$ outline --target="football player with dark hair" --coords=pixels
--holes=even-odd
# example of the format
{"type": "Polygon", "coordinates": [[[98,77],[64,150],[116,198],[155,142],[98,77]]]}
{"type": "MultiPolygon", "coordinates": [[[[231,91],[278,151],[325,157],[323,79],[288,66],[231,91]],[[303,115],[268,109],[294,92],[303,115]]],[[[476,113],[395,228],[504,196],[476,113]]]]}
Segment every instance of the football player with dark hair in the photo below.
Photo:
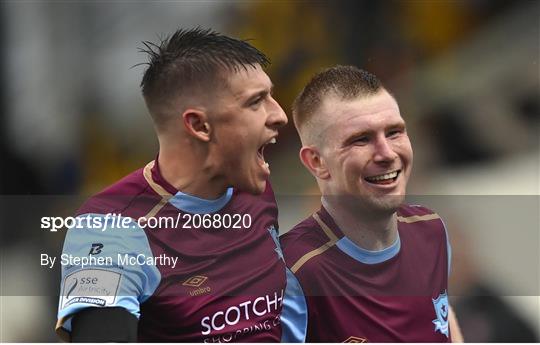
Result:
{"type": "Polygon", "coordinates": [[[63,254],[94,261],[85,267],[77,264],[63,265],[57,331],[66,339],[74,341],[271,342],[304,340],[305,310],[289,296],[298,296],[298,283],[285,265],[278,242],[277,208],[274,195],[268,180],[270,171],[264,157],[265,146],[276,142],[279,128],[287,124],[287,117],[272,95],[272,82],[263,69],[268,63],[266,56],[248,43],[212,31],[199,29],[179,30],[158,44],[144,42],[149,61],[141,84],[143,96],[153,121],[159,144],[159,156],[143,168],[137,170],[88,200],[77,215],[91,224],[104,226],[68,229],[63,254]],[[157,220],[174,220],[159,224],[157,220]]]}

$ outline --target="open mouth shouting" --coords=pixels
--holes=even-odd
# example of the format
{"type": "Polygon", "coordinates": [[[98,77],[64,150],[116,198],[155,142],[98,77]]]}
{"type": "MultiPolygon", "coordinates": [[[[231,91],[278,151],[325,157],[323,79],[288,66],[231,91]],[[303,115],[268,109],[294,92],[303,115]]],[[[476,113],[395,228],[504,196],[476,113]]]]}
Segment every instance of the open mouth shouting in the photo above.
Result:
{"type": "Polygon", "coordinates": [[[273,137],[270,139],[262,145],[261,145],[257,151],[257,161],[259,164],[268,175],[270,172],[269,168],[269,164],[265,161],[264,154],[264,150],[266,146],[270,144],[274,144],[277,142],[276,137],[273,137]]]}
{"type": "Polygon", "coordinates": [[[378,175],[371,176],[364,178],[364,180],[371,184],[380,185],[387,185],[391,184],[395,182],[399,176],[401,172],[401,169],[378,175]]]}

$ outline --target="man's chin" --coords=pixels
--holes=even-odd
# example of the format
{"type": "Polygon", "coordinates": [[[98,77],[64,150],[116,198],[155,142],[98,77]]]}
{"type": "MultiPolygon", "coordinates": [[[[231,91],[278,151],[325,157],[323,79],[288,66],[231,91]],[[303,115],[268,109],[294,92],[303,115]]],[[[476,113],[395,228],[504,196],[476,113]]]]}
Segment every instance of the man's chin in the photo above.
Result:
{"type": "Polygon", "coordinates": [[[263,194],[266,188],[266,186],[261,187],[259,186],[253,188],[252,189],[247,191],[249,193],[255,195],[259,195],[263,194]]]}
{"type": "Polygon", "coordinates": [[[260,194],[264,193],[267,187],[267,180],[265,179],[263,179],[257,183],[257,191],[254,193],[252,194],[260,194]]]}
{"type": "Polygon", "coordinates": [[[397,211],[397,210],[404,201],[405,197],[404,195],[386,195],[382,196],[373,196],[363,197],[363,203],[374,211],[382,212],[391,214],[397,211]]]}

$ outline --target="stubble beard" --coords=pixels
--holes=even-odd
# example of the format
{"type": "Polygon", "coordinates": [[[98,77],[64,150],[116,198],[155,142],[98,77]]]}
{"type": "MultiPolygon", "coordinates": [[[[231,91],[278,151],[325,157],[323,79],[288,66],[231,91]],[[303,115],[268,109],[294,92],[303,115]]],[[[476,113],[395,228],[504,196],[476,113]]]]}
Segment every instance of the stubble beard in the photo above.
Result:
{"type": "Polygon", "coordinates": [[[380,196],[372,195],[326,195],[325,198],[332,204],[343,208],[350,214],[362,215],[368,218],[372,218],[387,217],[393,215],[404,201],[406,195],[384,195],[380,196]]]}
{"type": "Polygon", "coordinates": [[[365,210],[370,211],[377,214],[386,215],[390,215],[396,212],[400,206],[404,201],[406,195],[384,195],[382,196],[369,195],[365,196],[359,196],[359,202],[365,210]]]}

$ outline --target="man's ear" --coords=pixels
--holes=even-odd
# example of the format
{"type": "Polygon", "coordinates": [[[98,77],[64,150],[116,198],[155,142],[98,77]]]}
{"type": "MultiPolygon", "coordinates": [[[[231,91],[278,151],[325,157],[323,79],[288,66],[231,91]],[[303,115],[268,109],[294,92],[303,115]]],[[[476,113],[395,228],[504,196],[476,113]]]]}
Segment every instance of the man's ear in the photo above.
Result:
{"type": "Polygon", "coordinates": [[[184,125],[188,133],[198,139],[207,142],[210,140],[211,128],[210,124],[208,122],[207,116],[205,112],[197,109],[186,109],[182,115],[184,125]]]}
{"type": "Polygon", "coordinates": [[[329,179],[330,175],[325,163],[324,158],[322,158],[317,148],[312,146],[303,146],[299,153],[300,159],[304,166],[316,177],[320,179],[329,179]]]}

